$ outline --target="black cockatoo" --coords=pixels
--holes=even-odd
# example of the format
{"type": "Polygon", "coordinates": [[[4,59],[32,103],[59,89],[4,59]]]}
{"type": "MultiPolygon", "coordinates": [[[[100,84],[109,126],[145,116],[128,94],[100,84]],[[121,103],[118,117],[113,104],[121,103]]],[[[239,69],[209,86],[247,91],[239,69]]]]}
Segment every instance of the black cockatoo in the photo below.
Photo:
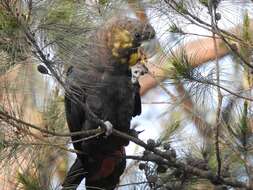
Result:
{"type": "MultiPolygon", "coordinates": [[[[67,122],[70,132],[75,132],[84,130],[95,129],[99,127],[88,115],[80,102],[85,103],[90,109],[94,113],[105,122],[109,129],[111,127],[126,133],[130,133],[130,122],[133,117],[141,113],[141,105],[138,81],[132,79],[130,67],[138,63],[143,55],[139,48],[143,42],[155,38],[155,32],[151,25],[136,19],[123,17],[125,18],[115,18],[106,22],[93,33],[90,37],[90,42],[86,48],[85,61],[71,66],[67,74],[66,83],[70,92],[65,94],[65,106],[67,122]],[[79,103],[75,100],[74,96],[80,101],[79,103]]],[[[93,138],[84,140],[81,135],[72,137],[74,147],[78,152],[76,160],[70,169],[63,184],[63,189],[76,189],[84,177],[86,178],[86,187],[92,186],[102,188],[107,190],[115,188],[119,181],[120,176],[124,171],[126,163],[124,146],[128,145],[129,141],[113,135],[107,136],[104,134],[93,138]]]]}

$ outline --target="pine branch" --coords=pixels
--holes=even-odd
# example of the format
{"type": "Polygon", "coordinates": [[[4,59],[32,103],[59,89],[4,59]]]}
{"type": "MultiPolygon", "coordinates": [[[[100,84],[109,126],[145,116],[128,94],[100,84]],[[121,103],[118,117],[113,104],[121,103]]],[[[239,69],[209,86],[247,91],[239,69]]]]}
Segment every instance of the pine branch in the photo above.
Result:
{"type": "Polygon", "coordinates": [[[158,149],[150,147],[150,146],[139,139],[130,136],[114,129],[113,130],[113,134],[118,136],[129,140],[144,148],[149,151],[153,152],[156,156],[152,157],[153,158],[145,157],[140,157],[130,156],[127,158],[133,159],[147,161],[151,161],[168,165],[170,167],[185,171],[185,172],[210,181],[211,183],[216,184],[227,185],[232,187],[243,188],[247,189],[248,190],[253,190],[253,188],[248,186],[244,183],[240,182],[236,180],[231,180],[223,179],[222,177],[218,178],[217,176],[213,174],[209,171],[202,170],[185,164],[179,161],[174,161],[174,163],[171,159],[171,155],[169,155],[162,151],[158,149]]]}
{"type": "MultiPolygon", "coordinates": [[[[217,173],[218,179],[221,175],[221,166],[222,162],[221,159],[220,144],[219,140],[220,136],[220,131],[221,115],[222,117],[221,112],[222,106],[223,96],[219,87],[217,87],[218,97],[218,103],[216,115],[216,121],[215,126],[216,124],[215,131],[215,148],[216,152],[217,168],[217,173]]],[[[209,13],[211,17],[212,33],[213,39],[213,43],[215,51],[216,57],[215,55],[216,71],[217,81],[217,85],[220,86],[220,70],[218,56],[218,49],[217,42],[215,36],[215,31],[217,30],[218,24],[217,26],[218,21],[216,18],[217,13],[216,10],[217,7],[212,3],[211,2],[213,1],[209,1],[209,13]]]]}
{"type": "MultiPolygon", "coordinates": [[[[152,152],[153,157],[139,157],[141,158],[134,157],[137,159],[142,159],[146,161],[152,161],[157,163],[159,162],[165,164],[169,167],[174,168],[180,170],[197,177],[202,178],[209,180],[212,184],[222,184],[238,188],[244,188],[248,190],[252,190],[253,188],[248,186],[247,184],[236,180],[222,178],[222,176],[216,176],[210,171],[203,170],[186,164],[173,158],[171,155],[152,146],[135,137],[129,135],[115,129],[112,129],[112,135],[113,135],[129,140],[142,147],[146,150],[152,152]]],[[[59,76],[52,66],[55,62],[50,61],[40,48],[35,39],[31,31],[28,27],[21,24],[22,25],[23,31],[26,36],[28,40],[32,45],[35,50],[35,53],[39,58],[46,66],[51,73],[54,78],[55,78],[65,91],[68,95],[69,90],[59,76]]],[[[92,111],[87,104],[85,104],[78,99],[74,95],[73,100],[77,102],[81,105],[91,118],[97,125],[102,127],[102,129],[97,129],[89,131],[82,131],[78,134],[83,134],[95,135],[99,133],[104,132],[106,127],[103,120],[97,117],[92,111]]],[[[4,112],[0,112],[1,118],[7,122],[12,121],[17,122],[40,131],[46,133],[53,135],[60,135],[58,134],[47,130],[41,129],[28,123],[26,123],[9,115],[4,112]]],[[[65,135],[67,134],[62,134],[59,136],[68,136],[71,134],[65,135]]],[[[78,135],[75,132],[72,136],[73,135],[78,135]]]]}
{"type": "MultiPolygon", "coordinates": [[[[152,156],[141,157],[131,156],[126,157],[126,158],[145,161],[151,161],[157,163],[165,164],[169,167],[175,168],[181,170],[198,177],[203,178],[208,180],[214,184],[222,184],[227,185],[233,187],[244,188],[248,190],[252,190],[253,188],[249,187],[244,183],[235,180],[231,180],[223,179],[222,177],[218,178],[217,177],[217,176],[213,174],[209,171],[202,170],[185,164],[179,161],[175,160],[173,160],[172,155],[169,154],[151,146],[150,145],[135,137],[129,135],[125,133],[119,131],[115,129],[112,130],[112,135],[113,135],[129,140],[142,147],[146,150],[154,153],[154,155],[152,156]]],[[[90,130],[69,134],[65,134],[49,133],[52,135],[66,136],[84,134],[88,136],[89,135],[95,135],[99,133],[101,133],[102,129],[99,129],[95,130],[90,130]]],[[[30,127],[40,130],[41,129],[37,127],[20,120],[7,115],[4,113],[0,112],[1,117],[3,114],[5,118],[2,117],[3,120],[6,121],[6,116],[8,117],[7,121],[12,119],[13,120],[30,127]]],[[[42,133],[43,132],[48,133],[48,131],[43,129],[42,133]]],[[[38,145],[42,145],[43,144],[36,144],[38,145]]],[[[100,122],[99,119],[98,122],[100,122]]]]}
{"type": "Polygon", "coordinates": [[[250,68],[253,69],[253,65],[246,60],[234,47],[234,45],[230,44],[226,38],[223,36],[229,36],[239,42],[240,42],[244,41],[237,36],[233,34],[221,29],[217,26],[217,30],[213,31],[212,29],[212,25],[209,24],[202,20],[196,16],[192,14],[184,7],[182,9],[178,9],[178,7],[181,7],[180,4],[173,0],[169,1],[168,0],[164,0],[166,4],[168,4],[171,8],[177,12],[182,16],[193,23],[194,24],[203,28],[209,31],[214,32],[215,32],[229,48],[232,52],[242,60],[242,62],[250,68]]]}
{"type": "Polygon", "coordinates": [[[103,133],[103,131],[101,128],[93,129],[95,130],[84,131],[68,133],[59,133],[42,128],[32,124],[26,122],[22,120],[10,115],[6,112],[2,111],[0,111],[0,119],[5,122],[11,125],[14,123],[12,122],[14,122],[25,127],[37,130],[44,134],[61,137],[66,137],[82,135],[84,137],[88,137],[92,135],[97,134],[103,133]]]}

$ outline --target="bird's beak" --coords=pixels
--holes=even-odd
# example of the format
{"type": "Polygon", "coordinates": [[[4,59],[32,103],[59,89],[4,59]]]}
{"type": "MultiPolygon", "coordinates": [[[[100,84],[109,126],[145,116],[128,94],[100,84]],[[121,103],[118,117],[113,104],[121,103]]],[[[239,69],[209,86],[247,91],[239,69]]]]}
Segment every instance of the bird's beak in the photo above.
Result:
{"type": "Polygon", "coordinates": [[[148,73],[148,68],[146,67],[146,63],[148,63],[148,59],[152,57],[156,54],[158,45],[158,43],[156,39],[152,40],[150,40],[141,44],[141,45],[138,49],[137,53],[135,53],[136,59],[137,57],[137,62],[131,66],[132,74],[132,82],[134,83],[138,82],[138,79],[143,75],[147,73],[148,73]]]}
{"type": "Polygon", "coordinates": [[[159,45],[159,43],[157,39],[156,38],[146,41],[142,42],[142,43],[139,49],[141,49],[142,53],[143,51],[147,59],[149,59],[154,56],[157,52],[159,45]]]}
{"type": "Polygon", "coordinates": [[[152,58],[157,52],[158,47],[158,43],[157,39],[153,39],[148,41],[143,42],[139,48],[138,49],[138,63],[140,63],[144,64],[148,62],[148,59],[152,58]]]}

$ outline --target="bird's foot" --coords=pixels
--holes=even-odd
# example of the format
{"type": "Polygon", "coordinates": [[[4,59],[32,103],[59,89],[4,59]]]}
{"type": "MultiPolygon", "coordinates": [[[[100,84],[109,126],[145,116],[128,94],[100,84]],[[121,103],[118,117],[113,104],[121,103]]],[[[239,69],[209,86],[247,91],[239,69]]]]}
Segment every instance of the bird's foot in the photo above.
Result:
{"type": "Polygon", "coordinates": [[[109,121],[105,121],[104,123],[106,127],[106,129],[105,133],[106,137],[107,137],[112,134],[113,130],[113,126],[111,122],[109,121]]]}

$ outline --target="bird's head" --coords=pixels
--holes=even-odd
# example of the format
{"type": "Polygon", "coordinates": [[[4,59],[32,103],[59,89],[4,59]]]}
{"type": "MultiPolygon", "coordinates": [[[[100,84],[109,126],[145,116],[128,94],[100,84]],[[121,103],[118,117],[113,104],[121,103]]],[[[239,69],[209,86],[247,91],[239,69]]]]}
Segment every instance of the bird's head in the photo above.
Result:
{"type": "Polygon", "coordinates": [[[107,45],[111,51],[112,57],[117,60],[118,63],[122,64],[126,64],[132,66],[136,64],[143,57],[143,53],[140,49],[141,43],[151,40],[155,38],[155,32],[153,28],[149,23],[140,21],[141,20],[130,18],[123,18],[121,19],[116,19],[111,22],[107,23],[106,29],[108,30],[107,35],[107,45]]]}

